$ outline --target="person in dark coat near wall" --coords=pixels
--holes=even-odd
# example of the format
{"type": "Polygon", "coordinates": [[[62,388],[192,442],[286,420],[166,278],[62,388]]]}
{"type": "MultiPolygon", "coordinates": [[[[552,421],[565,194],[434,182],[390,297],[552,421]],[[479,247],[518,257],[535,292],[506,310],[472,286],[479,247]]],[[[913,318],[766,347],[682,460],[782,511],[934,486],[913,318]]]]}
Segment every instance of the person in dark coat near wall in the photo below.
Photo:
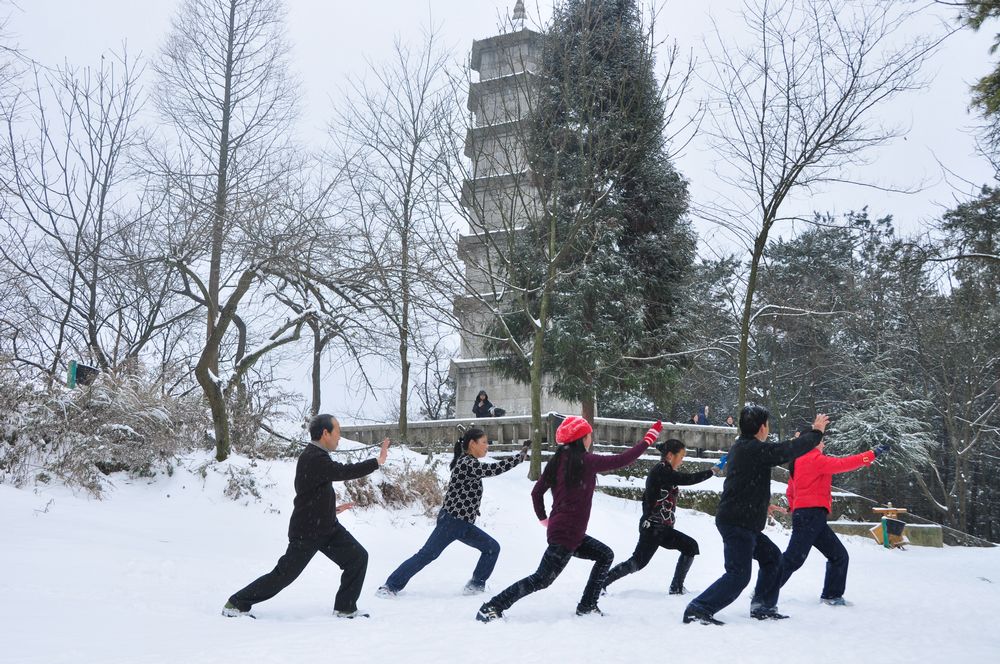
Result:
{"type": "Polygon", "coordinates": [[[485,390],[481,390],[478,394],[472,410],[476,417],[479,418],[494,417],[494,405],[491,403],[485,390]]]}
{"type": "Polygon", "coordinates": [[[682,622],[720,625],[724,623],[714,618],[715,613],[733,602],[750,582],[753,559],[759,563],[759,570],[751,607],[751,617],[760,620],[788,618],[777,611],[777,603],[781,580],[781,551],[763,532],[771,496],[770,484],[771,467],[786,463],[807,453],[820,443],[829,420],[825,414],[817,414],[811,430],[795,439],[778,443],[769,443],[769,411],[762,406],[746,405],[740,413],[739,426],[740,434],[728,453],[727,474],[716,516],[716,526],[723,538],[725,574],[687,605],[682,622]]]}
{"type": "Polygon", "coordinates": [[[341,618],[369,617],[367,613],[359,611],[356,603],[361,592],[367,569],[368,553],[337,519],[336,515],[353,506],[350,502],[338,507],[332,482],[356,479],[372,473],[385,463],[390,440],[383,440],[378,457],[358,463],[344,464],[333,461],[329,453],[337,449],[340,438],[340,424],[332,415],[322,414],[312,418],[309,425],[311,441],[300,455],[296,466],[294,506],[288,529],[289,544],[286,551],[272,571],[260,577],[230,597],[221,612],[228,617],[250,615],[251,606],[275,596],[298,577],[316,553],[320,552],[342,568],[341,584],[334,600],[334,614],[341,618]]]}

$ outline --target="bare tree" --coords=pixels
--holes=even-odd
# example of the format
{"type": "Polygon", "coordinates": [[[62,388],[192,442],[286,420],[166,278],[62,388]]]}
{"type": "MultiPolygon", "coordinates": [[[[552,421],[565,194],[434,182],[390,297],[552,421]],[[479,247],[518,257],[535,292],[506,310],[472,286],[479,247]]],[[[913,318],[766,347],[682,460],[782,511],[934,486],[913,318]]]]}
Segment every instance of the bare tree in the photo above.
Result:
{"type": "Polygon", "coordinates": [[[926,37],[908,37],[902,33],[914,9],[882,0],[747,0],[741,14],[755,42],[746,47],[732,46],[732,36],[716,29],[717,43],[713,49],[709,132],[720,160],[732,170],[719,172],[720,179],[746,198],[704,206],[703,214],[733,232],[746,245],[751,257],[742,306],[738,363],[738,406],[742,407],[747,397],[748,353],[758,273],[773,225],[791,219],[782,211],[790,196],[833,182],[852,182],[849,169],[864,162],[874,149],[902,132],[881,122],[876,113],[890,99],[920,87],[919,70],[941,41],[926,37]]]}
{"type": "Polygon", "coordinates": [[[146,266],[140,260],[149,249],[152,241],[145,227],[158,202],[133,194],[144,190],[144,182],[131,178],[128,165],[129,153],[138,144],[134,122],[142,100],[138,82],[143,68],[124,53],[104,56],[99,68],[76,70],[65,67],[46,72],[35,67],[33,90],[0,102],[4,130],[3,151],[11,161],[0,180],[8,205],[0,230],[0,258],[22,282],[23,311],[34,312],[37,333],[27,338],[15,326],[9,339],[18,362],[42,371],[51,386],[69,351],[81,354],[106,372],[134,368],[146,345],[184,312],[170,308],[173,270],[146,266]]]}
{"type": "Polygon", "coordinates": [[[193,372],[211,407],[217,459],[224,460],[230,452],[230,424],[226,401],[255,363],[268,353],[298,339],[310,311],[298,313],[263,309],[260,290],[271,280],[279,281],[296,272],[309,217],[296,208],[293,192],[301,191],[302,184],[296,180],[300,160],[289,137],[297,96],[296,84],[288,69],[289,47],[284,35],[283,8],[280,0],[184,0],[173,20],[171,32],[157,62],[157,104],[172,134],[155,157],[155,167],[165,178],[166,192],[175,199],[165,233],[169,253],[165,258],[180,271],[184,282],[183,293],[205,313],[205,342],[193,372]]]}
{"type": "Polygon", "coordinates": [[[443,194],[448,176],[450,131],[457,116],[446,73],[448,54],[439,47],[437,34],[429,32],[420,46],[413,49],[397,40],[390,62],[370,65],[366,77],[352,81],[345,101],[330,131],[336,147],[334,159],[344,174],[345,212],[359,245],[351,248],[367,261],[367,272],[376,291],[381,292],[375,317],[386,329],[385,337],[394,344],[394,358],[400,369],[398,423],[401,437],[406,440],[413,354],[423,354],[429,337],[438,333],[431,323],[451,307],[439,284],[448,263],[443,259],[453,248],[442,216],[447,206],[443,194]]]}

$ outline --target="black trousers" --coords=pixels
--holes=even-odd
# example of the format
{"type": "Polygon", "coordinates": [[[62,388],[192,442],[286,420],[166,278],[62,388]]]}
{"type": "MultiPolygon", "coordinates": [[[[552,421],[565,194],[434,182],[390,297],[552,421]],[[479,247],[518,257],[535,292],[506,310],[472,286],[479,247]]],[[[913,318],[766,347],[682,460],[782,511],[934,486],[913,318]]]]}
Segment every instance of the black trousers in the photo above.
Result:
{"type": "Polygon", "coordinates": [[[586,535],[579,547],[572,551],[561,545],[549,545],[545,551],[539,566],[535,573],[513,584],[486,603],[501,610],[506,610],[518,600],[530,594],[549,586],[565,568],[571,558],[575,557],[594,561],[594,565],[579,604],[579,608],[592,608],[596,606],[598,597],[613,559],[613,552],[609,547],[592,537],[586,535]]]}
{"type": "Polygon", "coordinates": [[[357,600],[361,592],[367,569],[368,553],[346,529],[338,522],[332,535],[322,538],[290,538],[286,553],[280,558],[272,571],[260,577],[230,597],[229,601],[240,610],[248,611],[255,604],[272,598],[296,579],[317,552],[322,553],[342,569],[341,583],[335,598],[334,610],[348,612],[357,610],[357,600]]]}
{"type": "Polygon", "coordinates": [[[682,555],[692,557],[699,554],[699,549],[697,541],[687,535],[668,526],[650,527],[644,528],[640,526],[640,533],[638,542],[631,557],[610,570],[607,576],[606,586],[627,575],[642,569],[649,563],[658,548],[679,550],[682,555]]]}

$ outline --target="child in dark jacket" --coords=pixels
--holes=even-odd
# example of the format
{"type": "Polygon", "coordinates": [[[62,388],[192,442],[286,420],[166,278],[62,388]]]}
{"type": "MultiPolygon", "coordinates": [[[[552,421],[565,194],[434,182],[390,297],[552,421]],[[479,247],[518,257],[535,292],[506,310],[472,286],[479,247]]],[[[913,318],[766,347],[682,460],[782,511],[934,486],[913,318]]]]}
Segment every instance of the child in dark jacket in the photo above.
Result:
{"type": "Polygon", "coordinates": [[[515,583],[482,605],[475,618],[482,622],[489,622],[498,618],[519,599],[549,586],[562,571],[573,556],[595,562],[576,611],[577,615],[601,614],[597,604],[598,597],[613,559],[613,552],[605,544],[586,534],[596,482],[597,473],[621,468],[635,461],[658,437],[663,425],[659,421],[649,429],[643,440],[625,452],[615,455],[597,455],[589,452],[592,442],[592,427],[583,417],[569,416],[561,423],[556,432],[557,451],[549,461],[532,491],[534,507],[541,524],[546,526],[548,546],[535,573],[515,583]],[[543,498],[545,492],[551,490],[553,495],[553,505],[550,517],[546,515],[543,498]]]}
{"type": "Polygon", "coordinates": [[[492,573],[501,548],[494,539],[475,525],[482,498],[484,477],[492,477],[512,469],[526,458],[529,442],[521,451],[496,463],[484,464],[478,461],[488,453],[488,437],[482,429],[469,428],[455,447],[455,454],[451,464],[452,472],[443,505],[438,514],[435,528],[422,548],[398,567],[376,593],[379,597],[392,597],[405,587],[411,578],[439,556],[447,546],[456,540],[481,551],[480,557],[471,579],[464,588],[465,594],[476,594],[484,591],[487,580],[492,573]]]}
{"type": "Polygon", "coordinates": [[[662,456],[661,461],[652,468],[648,474],[642,501],[643,511],[639,526],[639,539],[631,558],[617,565],[608,572],[605,588],[620,578],[645,568],[659,547],[681,551],[669,589],[669,594],[685,594],[684,580],[699,550],[697,540],[675,529],[675,511],[680,486],[694,485],[708,479],[719,472],[725,463],[725,457],[710,469],[693,473],[682,473],[677,470],[683,461],[687,450],[681,440],[670,439],[655,446],[662,456]]]}
{"type": "Polygon", "coordinates": [[[781,586],[785,584],[792,574],[803,565],[813,546],[827,558],[826,573],[820,601],[835,606],[843,606],[847,604],[843,597],[846,585],[849,557],[847,550],[827,523],[832,504],[832,476],[870,465],[879,456],[890,448],[883,444],[872,450],[846,457],[832,457],[822,454],[826,443],[820,442],[818,446],[790,464],[790,478],[786,492],[793,523],[792,534],[787,548],[781,558],[781,586]]]}

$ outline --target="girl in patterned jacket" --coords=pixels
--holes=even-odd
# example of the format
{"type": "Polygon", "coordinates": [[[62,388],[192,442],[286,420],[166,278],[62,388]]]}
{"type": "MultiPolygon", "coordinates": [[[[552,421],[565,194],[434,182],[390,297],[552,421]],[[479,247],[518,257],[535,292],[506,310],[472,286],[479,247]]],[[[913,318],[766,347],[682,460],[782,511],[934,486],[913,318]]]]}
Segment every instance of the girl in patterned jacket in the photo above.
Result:
{"type": "Polygon", "coordinates": [[[674,528],[676,504],[680,486],[692,485],[702,482],[719,473],[725,464],[725,456],[712,468],[693,473],[682,473],[677,470],[683,461],[686,451],[685,443],[676,439],[670,439],[655,446],[662,456],[661,461],[652,468],[647,477],[642,501],[643,511],[639,526],[639,539],[631,558],[617,565],[609,571],[605,587],[621,578],[644,568],[649,562],[659,547],[681,551],[669,589],[669,594],[685,594],[684,580],[699,550],[698,541],[674,528]]]}
{"type": "Polygon", "coordinates": [[[484,591],[486,581],[492,573],[500,551],[499,543],[474,524],[479,512],[483,489],[482,478],[498,475],[513,468],[525,459],[530,441],[521,451],[496,463],[484,464],[479,461],[488,453],[488,437],[482,429],[470,427],[456,445],[451,463],[451,476],[443,505],[438,514],[436,526],[422,548],[398,567],[375,594],[380,597],[395,597],[407,584],[412,577],[434,560],[455,540],[481,551],[481,555],[472,575],[464,589],[465,594],[476,594],[484,591]]]}

